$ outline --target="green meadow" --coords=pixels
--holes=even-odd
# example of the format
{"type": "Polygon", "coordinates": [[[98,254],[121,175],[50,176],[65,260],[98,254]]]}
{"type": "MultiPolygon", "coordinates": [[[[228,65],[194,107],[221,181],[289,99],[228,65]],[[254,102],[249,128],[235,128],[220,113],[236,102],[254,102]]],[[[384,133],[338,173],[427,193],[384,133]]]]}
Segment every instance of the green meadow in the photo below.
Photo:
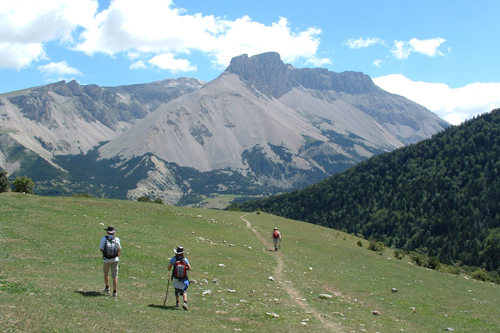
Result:
{"type": "Polygon", "coordinates": [[[0,332],[236,332],[446,332],[500,332],[499,308],[500,286],[474,280],[466,276],[439,272],[412,265],[408,256],[400,260],[394,258],[393,250],[387,249],[381,254],[367,249],[368,241],[362,239],[363,247],[357,246],[359,238],[335,230],[265,214],[179,207],[150,203],[76,197],[44,197],[3,192],[0,196],[0,332]],[[103,294],[102,256],[97,247],[107,225],[114,225],[122,244],[117,299],[103,294]],[[191,282],[188,292],[189,311],[174,307],[175,299],[173,287],[170,283],[166,306],[163,305],[169,280],[168,262],[177,246],[184,246],[193,269],[189,274],[191,282]],[[272,227],[278,227],[283,235],[280,251],[270,251],[272,227]]]}

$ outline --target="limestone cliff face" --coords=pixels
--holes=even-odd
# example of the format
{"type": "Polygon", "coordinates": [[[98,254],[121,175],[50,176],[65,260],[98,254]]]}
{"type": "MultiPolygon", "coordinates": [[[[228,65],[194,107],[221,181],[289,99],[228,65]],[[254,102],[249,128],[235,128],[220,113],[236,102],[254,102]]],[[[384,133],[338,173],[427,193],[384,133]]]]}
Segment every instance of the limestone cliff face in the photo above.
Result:
{"type": "Polygon", "coordinates": [[[246,54],[233,58],[226,71],[232,73],[236,74],[244,80],[256,83],[260,88],[262,92],[278,99],[282,96],[296,87],[302,87],[315,90],[326,91],[330,90],[338,93],[357,94],[373,93],[381,91],[372,81],[370,77],[362,73],[354,72],[335,73],[323,68],[309,68],[299,69],[283,63],[278,53],[272,52],[250,57],[246,54]]]}
{"type": "Polygon", "coordinates": [[[249,57],[246,54],[233,58],[226,71],[237,75],[247,82],[252,83],[263,93],[274,98],[279,99],[295,88],[320,92],[338,100],[342,100],[354,106],[373,118],[382,126],[406,145],[428,137],[432,134],[448,126],[447,123],[423,107],[401,96],[388,93],[375,85],[370,77],[362,73],[349,71],[341,73],[335,73],[323,68],[307,68],[299,69],[283,63],[278,53],[271,52],[249,57]]]}

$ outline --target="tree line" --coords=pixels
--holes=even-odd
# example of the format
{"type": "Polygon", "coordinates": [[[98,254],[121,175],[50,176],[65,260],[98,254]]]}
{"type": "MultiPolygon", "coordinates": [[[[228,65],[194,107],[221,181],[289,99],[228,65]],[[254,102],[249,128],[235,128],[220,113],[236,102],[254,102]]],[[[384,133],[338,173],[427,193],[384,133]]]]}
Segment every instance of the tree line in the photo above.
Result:
{"type": "Polygon", "coordinates": [[[447,264],[475,266],[500,273],[500,108],[474,118],[457,126],[452,126],[428,139],[369,159],[343,172],[334,175],[316,184],[297,191],[248,202],[231,204],[228,209],[251,211],[259,210],[281,216],[333,228],[380,241],[387,245],[410,251],[419,250],[447,264]]]}

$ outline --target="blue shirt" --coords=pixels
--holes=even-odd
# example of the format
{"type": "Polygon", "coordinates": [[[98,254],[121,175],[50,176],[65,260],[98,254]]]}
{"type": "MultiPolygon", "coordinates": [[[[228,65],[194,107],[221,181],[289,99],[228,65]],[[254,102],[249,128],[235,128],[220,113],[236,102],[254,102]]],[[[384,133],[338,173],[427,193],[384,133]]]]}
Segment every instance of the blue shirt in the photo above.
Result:
{"type": "MultiPolygon", "coordinates": [[[[177,260],[177,257],[175,256],[171,258],[169,263],[172,265],[174,265],[177,260]]],[[[187,258],[183,257],[181,258],[187,263],[185,264],[189,264],[189,262],[187,258]]]]}

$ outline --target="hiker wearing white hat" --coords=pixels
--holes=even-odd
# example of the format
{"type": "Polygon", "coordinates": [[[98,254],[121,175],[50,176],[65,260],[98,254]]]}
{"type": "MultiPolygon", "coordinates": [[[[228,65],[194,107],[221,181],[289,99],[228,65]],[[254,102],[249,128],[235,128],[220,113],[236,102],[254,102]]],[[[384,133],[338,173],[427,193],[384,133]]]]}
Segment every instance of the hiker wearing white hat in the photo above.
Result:
{"type": "Polygon", "coordinates": [[[187,271],[192,269],[189,262],[184,256],[184,248],[180,246],[174,249],[175,256],[171,258],[169,264],[167,268],[169,271],[173,266],[173,270],[171,278],[175,289],[176,303],[176,307],[180,306],[179,305],[179,296],[183,295],[183,309],[188,311],[187,298],[187,290],[189,286],[189,280],[187,275],[187,271]]]}
{"type": "Polygon", "coordinates": [[[117,297],[117,289],[118,267],[119,257],[121,249],[120,239],[116,236],[116,229],[112,226],[108,226],[108,228],[103,230],[107,231],[107,236],[102,236],[99,249],[103,254],[103,268],[105,287],[102,292],[108,294],[110,293],[109,284],[109,272],[111,269],[111,274],[113,281],[113,297],[117,297]]]}

